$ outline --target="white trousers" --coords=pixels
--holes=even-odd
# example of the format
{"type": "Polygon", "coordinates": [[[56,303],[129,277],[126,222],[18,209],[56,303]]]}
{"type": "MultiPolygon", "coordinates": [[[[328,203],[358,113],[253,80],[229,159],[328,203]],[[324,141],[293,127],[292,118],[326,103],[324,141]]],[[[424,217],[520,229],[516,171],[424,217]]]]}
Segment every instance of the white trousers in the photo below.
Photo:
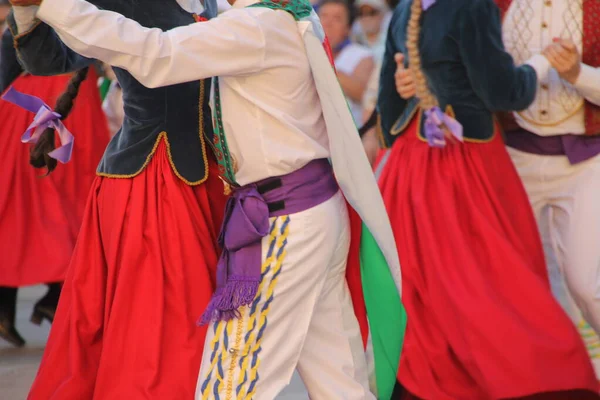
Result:
{"type": "Polygon", "coordinates": [[[566,156],[543,156],[522,152],[509,147],[508,151],[522,179],[538,223],[548,266],[553,291],[580,331],[590,353],[598,376],[600,376],[600,341],[597,335],[600,331],[600,155],[579,164],[571,165],[566,156]]]}
{"type": "Polygon", "coordinates": [[[325,203],[303,212],[271,219],[270,233],[262,242],[263,253],[262,280],[253,305],[241,309],[241,318],[227,322],[212,323],[208,331],[196,392],[196,399],[225,400],[270,400],[275,398],[290,381],[294,370],[298,369],[312,400],[359,400],[376,398],[369,391],[367,367],[358,323],[354,313],[345,277],[350,238],[348,214],[343,196],[339,193],[325,203]]]}

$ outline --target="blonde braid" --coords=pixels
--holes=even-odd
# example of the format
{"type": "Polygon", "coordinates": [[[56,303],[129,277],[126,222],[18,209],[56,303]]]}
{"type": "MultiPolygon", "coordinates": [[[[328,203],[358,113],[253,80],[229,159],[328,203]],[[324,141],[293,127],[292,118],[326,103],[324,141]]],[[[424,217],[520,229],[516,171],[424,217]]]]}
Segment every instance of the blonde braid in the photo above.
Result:
{"type": "Polygon", "coordinates": [[[411,13],[407,30],[407,46],[409,58],[409,67],[413,75],[416,86],[416,96],[420,101],[421,108],[428,110],[439,105],[437,98],[431,92],[428,85],[426,77],[423,72],[419,49],[420,25],[420,21],[422,13],[422,0],[413,0],[411,8],[411,13]]]}

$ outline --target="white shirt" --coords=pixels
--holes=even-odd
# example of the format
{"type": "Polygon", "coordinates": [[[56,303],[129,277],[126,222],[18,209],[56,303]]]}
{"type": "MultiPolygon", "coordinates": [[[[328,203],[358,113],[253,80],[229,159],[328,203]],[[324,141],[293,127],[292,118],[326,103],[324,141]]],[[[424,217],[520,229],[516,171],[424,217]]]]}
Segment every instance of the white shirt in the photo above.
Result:
{"type": "MultiPolygon", "coordinates": [[[[18,32],[25,32],[31,28],[35,23],[35,16],[40,6],[13,6],[13,10],[15,21],[17,25],[18,32]]],[[[179,5],[185,10],[190,13],[200,14],[205,10],[200,0],[176,0],[179,5]]],[[[218,6],[220,11],[223,1],[228,4],[226,0],[217,0],[218,6]]]]}
{"type": "MultiPolygon", "coordinates": [[[[553,38],[569,38],[575,42],[581,54],[583,23],[582,0],[514,0],[505,17],[503,25],[503,38],[506,47],[518,64],[541,52],[548,46],[552,44],[553,38]]],[[[519,125],[525,129],[543,136],[547,136],[570,133],[581,134],[585,133],[584,114],[584,99],[600,106],[600,69],[582,64],[581,74],[573,86],[560,78],[556,70],[551,69],[547,77],[540,79],[536,99],[529,109],[516,114],[519,125]]]]}
{"type": "Polygon", "coordinates": [[[110,11],[98,12],[96,7],[88,3],[75,0],[45,0],[36,14],[55,28],[64,43],[80,54],[126,69],[139,81],[147,87],[155,87],[202,79],[219,75],[224,129],[230,152],[237,163],[236,181],[243,185],[269,177],[290,173],[314,159],[329,157],[329,143],[321,107],[303,41],[293,17],[286,13],[263,8],[244,8],[257,0],[238,0],[232,9],[212,20],[173,29],[167,32],[155,28],[149,29],[110,11]]]}

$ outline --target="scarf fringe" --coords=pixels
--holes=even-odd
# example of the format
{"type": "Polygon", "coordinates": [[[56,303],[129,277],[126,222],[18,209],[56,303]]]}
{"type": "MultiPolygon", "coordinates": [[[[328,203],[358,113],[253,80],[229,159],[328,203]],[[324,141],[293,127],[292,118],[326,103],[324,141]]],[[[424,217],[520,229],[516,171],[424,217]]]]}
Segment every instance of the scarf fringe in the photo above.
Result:
{"type": "Polygon", "coordinates": [[[240,316],[239,307],[250,305],[254,300],[258,291],[260,280],[248,280],[248,278],[237,279],[233,277],[228,280],[224,287],[217,289],[210,302],[206,310],[198,321],[198,325],[202,326],[214,321],[229,321],[240,316]]]}

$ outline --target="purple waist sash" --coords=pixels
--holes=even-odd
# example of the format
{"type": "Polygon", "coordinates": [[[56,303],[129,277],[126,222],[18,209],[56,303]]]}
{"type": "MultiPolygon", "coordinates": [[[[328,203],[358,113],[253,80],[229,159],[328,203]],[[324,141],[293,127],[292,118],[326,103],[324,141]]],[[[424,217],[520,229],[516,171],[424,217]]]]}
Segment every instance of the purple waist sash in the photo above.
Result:
{"type": "Polygon", "coordinates": [[[269,218],[296,213],[310,209],[326,201],[338,192],[338,187],[330,164],[326,158],[312,161],[305,166],[287,175],[267,179],[235,189],[226,206],[225,215],[218,241],[223,250],[217,266],[217,289],[200,321],[204,325],[214,319],[227,321],[239,316],[239,307],[251,304],[256,295],[261,279],[262,238],[269,234],[269,218]]]}
{"type": "Polygon", "coordinates": [[[571,164],[576,164],[587,160],[599,154],[600,154],[600,136],[593,136],[566,134],[551,136],[540,136],[523,129],[519,129],[515,131],[507,132],[506,137],[506,145],[520,151],[539,155],[552,156],[566,156],[571,164]]]}

